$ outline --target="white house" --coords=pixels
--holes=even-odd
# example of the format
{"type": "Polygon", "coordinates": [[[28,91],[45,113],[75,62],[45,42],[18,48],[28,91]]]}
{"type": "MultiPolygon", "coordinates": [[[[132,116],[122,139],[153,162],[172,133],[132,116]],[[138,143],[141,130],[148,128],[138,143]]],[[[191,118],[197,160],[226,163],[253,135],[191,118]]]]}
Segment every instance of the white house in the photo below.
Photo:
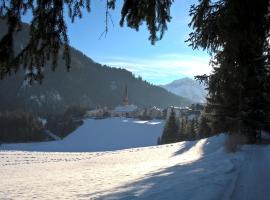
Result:
{"type": "Polygon", "coordinates": [[[138,107],[135,105],[131,104],[129,105],[120,105],[116,107],[115,108],[112,112],[113,117],[114,116],[127,117],[134,117],[136,114],[138,110],[138,107]]]}

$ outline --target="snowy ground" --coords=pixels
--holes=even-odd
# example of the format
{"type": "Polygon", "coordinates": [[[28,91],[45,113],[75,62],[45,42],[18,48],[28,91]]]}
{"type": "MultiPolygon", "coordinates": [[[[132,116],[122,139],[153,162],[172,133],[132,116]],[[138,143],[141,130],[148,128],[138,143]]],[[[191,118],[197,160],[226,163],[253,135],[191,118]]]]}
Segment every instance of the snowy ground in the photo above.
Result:
{"type": "Polygon", "coordinates": [[[129,148],[150,146],[157,144],[157,139],[162,133],[164,125],[164,120],[139,121],[141,120],[122,118],[108,118],[100,120],[89,119],[85,120],[82,126],[81,126],[71,134],[62,140],[58,141],[54,141],[37,143],[11,144],[4,144],[0,145],[0,150],[12,150],[35,151],[64,152],[79,152],[100,151],[117,150],[129,148]]]}
{"type": "Polygon", "coordinates": [[[244,150],[235,154],[228,154],[224,152],[223,145],[225,138],[224,134],[210,138],[191,142],[184,142],[166,145],[145,147],[114,151],[85,153],[71,153],[15,151],[0,151],[0,199],[88,199],[153,199],[158,200],[164,199],[168,200],[173,199],[230,199],[232,196],[238,199],[234,189],[242,186],[237,186],[238,182],[241,178],[241,173],[239,166],[246,161],[247,158],[244,150]],[[236,177],[240,177],[237,181],[236,177]]]}
{"type": "Polygon", "coordinates": [[[164,125],[164,121],[139,121],[128,119],[113,118],[104,120],[86,120],[83,126],[63,140],[59,141],[27,144],[4,144],[0,146],[0,199],[17,199],[21,200],[38,199],[81,199],[117,199],[128,200],[132,199],[161,200],[189,199],[194,200],[251,200],[255,199],[264,200],[269,200],[270,194],[269,186],[270,180],[270,146],[244,146],[241,151],[234,154],[224,152],[224,142],[227,136],[221,135],[196,141],[178,143],[166,145],[131,148],[132,147],[152,145],[156,144],[156,139],[161,133],[164,125]],[[122,148],[130,148],[122,150],[106,151],[122,148]],[[95,152],[82,152],[84,151],[97,151],[95,152]]]}
{"type": "Polygon", "coordinates": [[[241,165],[236,179],[235,184],[231,197],[232,200],[252,200],[256,199],[261,200],[270,200],[270,192],[269,188],[270,180],[270,172],[269,174],[270,166],[270,146],[247,146],[242,150],[246,153],[244,162],[241,165]]]}

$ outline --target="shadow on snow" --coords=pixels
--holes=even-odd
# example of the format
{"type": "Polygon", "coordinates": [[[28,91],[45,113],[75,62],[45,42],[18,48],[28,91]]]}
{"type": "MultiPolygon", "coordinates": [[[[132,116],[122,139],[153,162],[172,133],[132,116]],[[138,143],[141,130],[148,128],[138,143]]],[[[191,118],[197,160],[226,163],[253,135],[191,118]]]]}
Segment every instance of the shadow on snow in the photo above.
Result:
{"type": "MultiPolygon", "coordinates": [[[[97,199],[122,199],[126,200],[139,199],[153,199],[157,200],[165,199],[169,200],[170,199],[221,199],[222,193],[227,186],[233,175],[234,169],[232,164],[229,159],[224,159],[224,158],[223,143],[213,141],[206,139],[202,149],[202,157],[193,162],[177,164],[154,173],[151,173],[138,180],[114,189],[117,192],[113,192],[104,195],[104,193],[108,193],[108,191],[103,191],[96,193],[91,193],[83,196],[91,197],[92,195],[98,196],[97,199]]],[[[190,142],[187,142],[171,157],[186,153],[188,151],[198,143],[198,141],[194,141],[190,142]]]]}

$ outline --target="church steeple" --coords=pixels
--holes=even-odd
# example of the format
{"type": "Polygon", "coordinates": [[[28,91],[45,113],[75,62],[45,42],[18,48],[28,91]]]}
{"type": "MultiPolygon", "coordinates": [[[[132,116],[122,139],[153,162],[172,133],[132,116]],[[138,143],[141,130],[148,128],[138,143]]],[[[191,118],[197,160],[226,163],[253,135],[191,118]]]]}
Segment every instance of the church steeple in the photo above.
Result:
{"type": "Polygon", "coordinates": [[[125,85],[124,96],[123,101],[123,105],[126,106],[128,105],[128,92],[127,85],[125,85]]]}

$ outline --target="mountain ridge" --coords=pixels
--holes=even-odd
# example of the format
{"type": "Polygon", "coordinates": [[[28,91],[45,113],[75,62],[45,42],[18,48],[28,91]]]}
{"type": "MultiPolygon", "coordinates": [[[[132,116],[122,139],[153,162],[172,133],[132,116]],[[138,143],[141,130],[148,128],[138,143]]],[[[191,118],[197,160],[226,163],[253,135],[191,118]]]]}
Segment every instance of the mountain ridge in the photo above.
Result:
{"type": "MultiPolygon", "coordinates": [[[[134,74],[124,69],[114,68],[104,65],[99,64],[94,61],[78,50],[70,46],[71,67],[70,72],[67,72],[64,61],[58,56],[58,67],[53,73],[50,67],[47,63],[43,72],[45,77],[41,85],[37,84],[29,85],[25,79],[25,71],[21,69],[15,74],[8,77],[4,80],[0,81],[1,90],[0,95],[1,100],[0,105],[0,110],[21,109],[29,110],[38,113],[50,113],[59,112],[70,106],[76,105],[89,107],[104,106],[114,107],[122,102],[124,85],[128,85],[129,97],[130,102],[142,107],[153,106],[164,108],[171,105],[179,106],[191,104],[188,99],[173,94],[158,86],[153,85],[145,81],[140,78],[136,78],[134,74]]],[[[23,23],[23,28],[15,37],[15,52],[20,51],[27,43],[28,38],[27,35],[29,27],[23,23]]],[[[5,33],[4,22],[0,20],[0,39],[5,33]]]]}
{"type": "Polygon", "coordinates": [[[169,83],[164,85],[159,85],[168,91],[173,93],[179,96],[182,96],[189,99],[195,103],[204,103],[207,93],[207,91],[204,85],[201,84],[197,81],[188,77],[183,77],[185,78],[178,79],[173,81],[169,83]]]}

